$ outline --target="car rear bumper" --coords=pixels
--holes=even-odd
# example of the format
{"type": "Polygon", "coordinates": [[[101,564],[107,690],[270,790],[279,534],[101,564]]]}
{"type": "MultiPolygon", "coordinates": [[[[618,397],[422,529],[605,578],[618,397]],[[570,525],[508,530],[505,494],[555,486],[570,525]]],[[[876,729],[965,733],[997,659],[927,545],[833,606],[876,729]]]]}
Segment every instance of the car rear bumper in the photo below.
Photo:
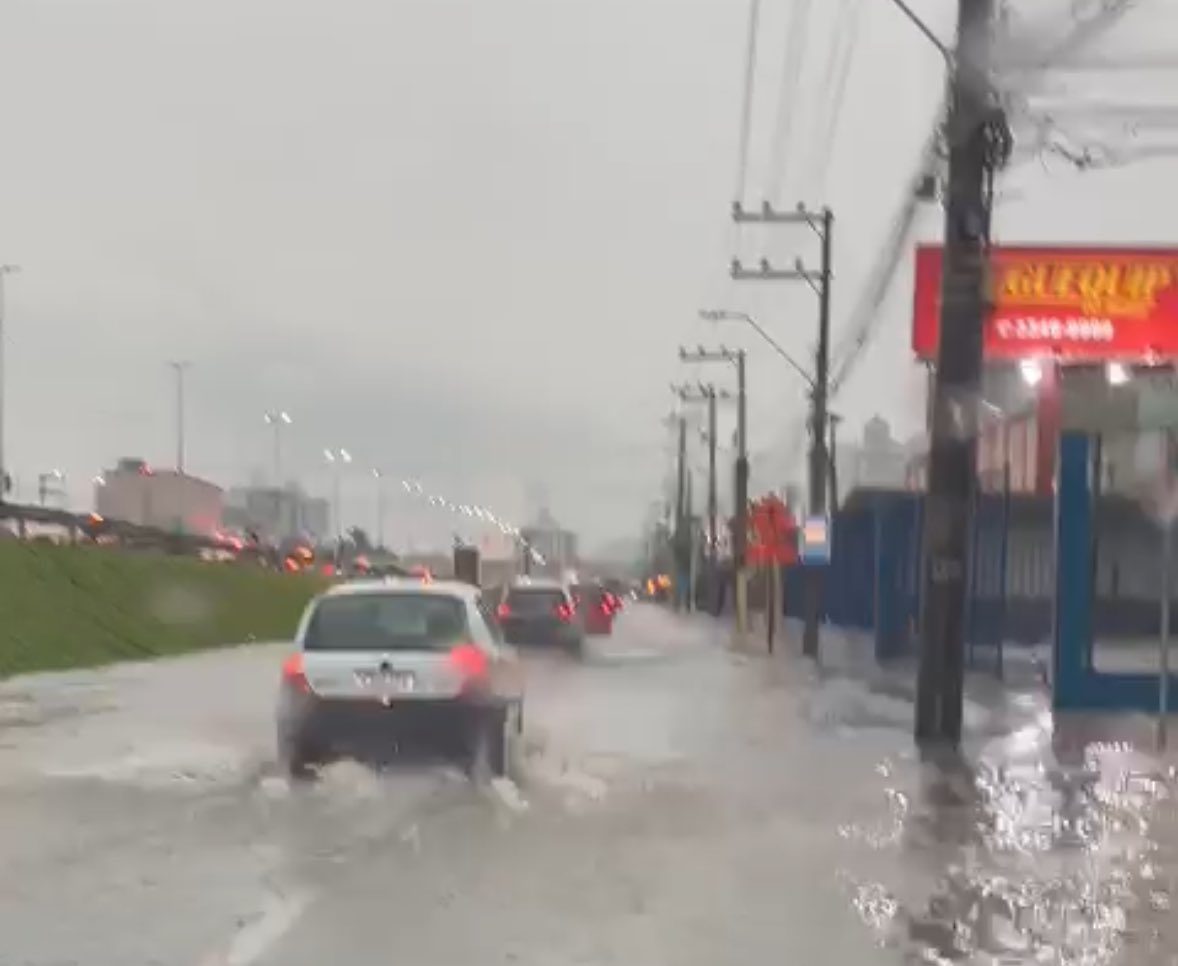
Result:
{"type": "Polygon", "coordinates": [[[533,622],[517,620],[502,621],[501,627],[505,640],[511,644],[562,646],[568,647],[574,646],[580,642],[582,634],[578,627],[566,624],[545,621],[533,622]]]}
{"type": "Polygon", "coordinates": [[[303,695],[296,699],[282,701],[278,717],[278,741],[281,751],[289,753],[293,750],[327,756],[359,751],[388,749],[403,742],[430,744],[439,741],[449,745],[464,741],[478,724],[486,719],[487,714],[504,707],[502,700],[462,698],[402,700],[386,705],[377,700],[347,699],[326,699],[303,695]]]}

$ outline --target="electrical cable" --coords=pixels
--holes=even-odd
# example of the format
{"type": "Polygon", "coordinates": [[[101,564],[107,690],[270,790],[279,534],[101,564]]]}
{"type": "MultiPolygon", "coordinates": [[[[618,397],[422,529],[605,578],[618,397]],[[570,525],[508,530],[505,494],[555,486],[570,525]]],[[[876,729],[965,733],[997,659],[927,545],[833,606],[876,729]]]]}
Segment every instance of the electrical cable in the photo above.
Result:
{"type": "Polygon", "coordinates": [[[750,0],[749,9],[748,28],[740,122],[737,171],[733,202],[743,202],[747,185],[757,53],[761,0],[750,0]]]}
{"type": "Polygon", "coordinates": [[[860,31],[862,16],[862,0],[844,0],[836,26],[837,40],[842,41],[833,48],[823,89],[833,92],[832,100],[826,112],[821,132],[816,141],[818,148],[812,156],[812,165],[806,180],[807,185],[817,184],[817,197],[824,197],[829,162],[835,146],[852,65],[860,31]]]}
{"type": "Polygon", "coordinates": [[[766,199],[772,202],[780,202],[785,179],[785,160],[789,153],[797,110],[798,93],[805,56],[805,42],[808,31],[811,0],[793,0],[787,27],[786,48],[774,126],[770,146],[766,199]]]}
{"type": "MultiPolygon", "coordinates": [[[[903,198],[887,244],[880,249],[880,255],[851,317],[852,344],[846,356],[836,364],[830,395],[832,399],[850,376],[870,341],[879,313],[875,310],[885,297],[903,260],[905,242],[920,206],[914,191],[935,162],[937,144],[948,109],[947,103],[938,114],[930,144],[922,154],[921,174],[910,185],[912,190],[903,198]]],[[[1039,57],[1032,71],[1039,75],[1049,69],[1055,60],[1074,55],[1115,25],[1139,0],[1102,0],[1102,5],[1097,13],[1079,23],[1046,54],[1039,57]]],[[[1034,91],[1033,77],[1031,83],[1020,85],[1024,93],[1034,91]]]]}

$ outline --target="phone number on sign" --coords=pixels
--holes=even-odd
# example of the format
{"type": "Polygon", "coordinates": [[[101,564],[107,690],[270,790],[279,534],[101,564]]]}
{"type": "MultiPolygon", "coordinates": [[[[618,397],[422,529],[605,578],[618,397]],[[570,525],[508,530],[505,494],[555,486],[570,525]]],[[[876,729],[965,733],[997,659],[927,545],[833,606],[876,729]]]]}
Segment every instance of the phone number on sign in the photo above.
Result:
{"type": "Polygon", "coordinates": [[[1009,319],[1000,319],[995,322],[995,332],[1001,340],[1065,340],[1103,342],[1112,341],[1115,337],[1115,325],[1108,319],[1081,317],[1018,317],[1009,319]]]}

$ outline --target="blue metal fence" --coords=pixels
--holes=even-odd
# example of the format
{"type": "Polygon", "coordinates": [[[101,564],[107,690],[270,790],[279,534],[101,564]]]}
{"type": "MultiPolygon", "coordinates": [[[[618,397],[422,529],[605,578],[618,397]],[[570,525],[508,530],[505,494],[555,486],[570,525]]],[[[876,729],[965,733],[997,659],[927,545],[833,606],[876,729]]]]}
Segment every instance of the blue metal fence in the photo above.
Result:
{"type": "MultiPolygon", "coordinates": [[[[882,491],[858,491],[834,518],[832,529],[832,562],[827,569],[825,584],[825,618],[830,624],[873,632],[875,657],[882,661],[910,654],[915,646],[920,607],[923,524],[923,496],[912,492],[882,491]]],[[[1010,615],[1007,598],[1010,519],[1010,501],[1001,495],[980,495],[974,536],[971,542],[970,573],[971,594],[967,614],[967,633],[972,659],[1001,662],[1000,646],[1010,635],[1010,615]],[[996,648],[999,653],[981,651],[986,646],[996,648]]],[[[803,567],[788,568],[785,574],[785,608],[788,616],[802,617],[803,567]]]]}

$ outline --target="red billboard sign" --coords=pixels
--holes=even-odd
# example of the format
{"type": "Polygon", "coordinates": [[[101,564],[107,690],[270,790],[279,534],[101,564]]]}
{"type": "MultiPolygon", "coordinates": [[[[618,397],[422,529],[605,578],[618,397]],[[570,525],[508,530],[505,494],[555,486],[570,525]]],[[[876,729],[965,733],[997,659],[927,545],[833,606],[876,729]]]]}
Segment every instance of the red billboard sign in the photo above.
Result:
{"type": "MultiPolygon", "coordinates": [[[[1178,248],[1027,247],[1013,246],[992,248],[990,263],[991,313],[984,326],[984,354],[989,359],[1013,359],[1049,355],[1081,361],[1178,357],[1178,248]]],[[[943,254],[940,246],[921,245],[916,250],[915,300],[912,336],[914,353],[922,359],[936,359],[939,332],[943,254]]]]}

